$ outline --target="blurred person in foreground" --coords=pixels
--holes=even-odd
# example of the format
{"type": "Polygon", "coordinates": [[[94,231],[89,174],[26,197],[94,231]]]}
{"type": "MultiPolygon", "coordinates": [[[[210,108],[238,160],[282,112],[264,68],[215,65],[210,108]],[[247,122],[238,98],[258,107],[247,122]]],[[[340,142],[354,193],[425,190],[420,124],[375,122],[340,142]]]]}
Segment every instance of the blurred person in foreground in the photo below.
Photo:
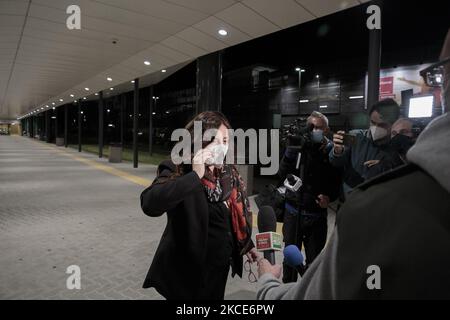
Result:
{"type": "MultiPolygon", "coordinates": [[[[282,269],[280,265],[271,266],[266,259],[259,262],[259,289],[257,293],[257,299],[450,299],[450,194],[450,29],[439,62],[432,68],[442,68],[444,77],[442,106],[444,114],[431,122],[418,138],[416,143],[407,153],[408,164],[357,187],[351,195],[337,217],[337,224],[329,243],[301,279],[295,283],[282,285],[278,278],[282,269]],[[370,287],[372,266],[378,267],[380,278],[379,289],[370,287]]],[[[420,73],[426,77],[426,73],[420,73]]]]}

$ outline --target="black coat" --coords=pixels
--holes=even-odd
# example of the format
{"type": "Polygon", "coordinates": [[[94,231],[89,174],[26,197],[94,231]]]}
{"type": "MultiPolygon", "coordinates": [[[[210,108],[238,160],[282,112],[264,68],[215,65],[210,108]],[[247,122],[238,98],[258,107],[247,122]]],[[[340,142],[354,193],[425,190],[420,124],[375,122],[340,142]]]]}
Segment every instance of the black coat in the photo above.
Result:
{"type": "MultiPolygon", "coordinates": [[[[316,203],[317,197],[321,194],[328,196],[331,202],[335,201],[339,195],[341,183],[340,172],[330,164],[328,153],[325,148],[323,150],[316,147],[304,153],[303,157],[307,157],[307,163],[305,171],[305,176],[303,180],[303,184],[299,191],[303,191],[303,199],[297,199],[299,207],[303,210],[310,212],[318,213],[322,212],[326,213],[327,209],[322,208],[316,203]]],[[[279,178],[281,179],[280,184],[281,185],[288,174],[293,174],[300,177],[300,170],[295,168],[297,157],[291,158],[284,156],[280,162],[278,174],[279,178]]]]}
{"type": "MultiPolygon", "coordinates": [[[[143,286],[144,288],[155,287],[158,292],[168,299],[197,299],[204,284],[204,272],[206,264],[209,219],[207,198],[201,181],[197,174],[192,171],[181,176],[168,178],[176,171],[173,162],[165,161],[158,166],[158,175],[150,187],[143,191],[141,195],[141,206],[144,214],[154,217],[160,216],[167,211],[167,224],[154,257],[143,286]]],[[[242,255],[237,257],[233,256],[233,273],[242,276],[242,255]]]]}

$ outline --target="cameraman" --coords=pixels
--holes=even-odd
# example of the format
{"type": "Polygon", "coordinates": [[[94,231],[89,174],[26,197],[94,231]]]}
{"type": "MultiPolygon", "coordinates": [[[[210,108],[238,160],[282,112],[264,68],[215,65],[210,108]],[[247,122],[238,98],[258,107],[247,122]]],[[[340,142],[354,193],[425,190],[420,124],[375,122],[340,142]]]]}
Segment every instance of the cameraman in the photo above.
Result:
{"type": "Polygon", "coordinates": [[[396,166],[402,164],[395,161],[398,157],[390,146],[391,125],[399,118],[399,105],[392,99],[387,99],[378,102],[371,107],[369,115],[370,117],[370,126],[368,130],[357,130],[350,132],[350,136],[354,136],[354,141],[350,144],[344,145],[344,131],[339,131],[333,135],[334,146],[329,154],[330,162],[333,166],[342,170],[344,182],[343,188],[345,193],[349,192],[355,187],[376,175],[380,174],[384,171],[392,169],[396,166]],[[380,167],[379,165],[382,160],[384,164],[390,163],[393,165],[380,167]]]}
{"type": "MultiPolygon", "coordinates": [[[[327,208],[329,203],[337,199],[339,192],[340,185],[339,172],[329,164],[328,155],[333,144],[325,137],[329,130],[327,117],[320,113],[315,111],[307,118],[307,128],[301,129],[299,135],[291,137],[290,142],[280,163],[278,175],[283,180],[290,174],[300,177],[300,170],[297,166],[299,153],[303,159],[304,171],[302,186],[296,192],[286,189],[286,207],[284,215],[283,234],[285,245],[296,244],[300,249],[304,244],[306,255],[306,264],[310,265],[324,247],[327,235],[327,208]]],[[[283,263],[283,283],[296,281],[297,271],[283,263]]]]}

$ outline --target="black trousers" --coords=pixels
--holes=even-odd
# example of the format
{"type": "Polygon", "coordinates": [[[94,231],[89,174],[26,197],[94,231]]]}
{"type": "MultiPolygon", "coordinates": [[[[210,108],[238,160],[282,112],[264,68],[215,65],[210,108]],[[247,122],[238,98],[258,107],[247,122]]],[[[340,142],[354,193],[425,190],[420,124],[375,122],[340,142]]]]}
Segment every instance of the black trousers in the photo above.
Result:
{"type": "MultiPolygon", "coordinates": [[[[283,229],[283,237],[286,246],[293,244],[297,245],[301,249],[302,245],[304,246],[306,255],[305,260],[307,266],[309,266],[319,254],[325,246],[327,234],[327,217],[323,214],[300,214],[297,220],[297,215],[286,212],[285,211],[283,229]],[[296,236],[296,228],[297,230],[297,239],[296,236]]],[[[294,282],[297,280],[297,271],[287,265],[283,262],[283,283],[294,282]]]]}
{"type": "Polygon", "coordinates": [[[197,299],[202,300],[224,300],[224,295],[227,281],[230,267],[229,263],[228,265],[224,266],[220,266],[208,265],[205,272],[205,285],[202,289],[197,299]]]}

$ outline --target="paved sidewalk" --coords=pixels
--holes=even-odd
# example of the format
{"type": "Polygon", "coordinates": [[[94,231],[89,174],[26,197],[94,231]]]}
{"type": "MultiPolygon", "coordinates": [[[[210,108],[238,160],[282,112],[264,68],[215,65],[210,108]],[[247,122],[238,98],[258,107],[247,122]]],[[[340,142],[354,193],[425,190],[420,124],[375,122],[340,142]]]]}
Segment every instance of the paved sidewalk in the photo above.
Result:
{"type": "MultiPolygon", "coordinates": [[[[24,137],[12,136],[0,136],[0,253],[0,299],[163,299],[154,289],[140,289],[166,223],[166,217],[150,218],[141,213],[139,196],[144,187],[63,154],[68,152],[108,166],[105,159],[98,160],[95,155],[59,148],[24,137]],[[81,267],[81,290],[67,290],[66,285],[66,268],[74,264],[81,267]]],[[[253,298],[256,286],[236,277],[228,282],[226,294],[228,299],[253,298]]],[[[116,168],[150,180],[154,177],[156,166],[143,165],[137,170],[125,167],[131,163],[111,165],[116,168]]]]}

